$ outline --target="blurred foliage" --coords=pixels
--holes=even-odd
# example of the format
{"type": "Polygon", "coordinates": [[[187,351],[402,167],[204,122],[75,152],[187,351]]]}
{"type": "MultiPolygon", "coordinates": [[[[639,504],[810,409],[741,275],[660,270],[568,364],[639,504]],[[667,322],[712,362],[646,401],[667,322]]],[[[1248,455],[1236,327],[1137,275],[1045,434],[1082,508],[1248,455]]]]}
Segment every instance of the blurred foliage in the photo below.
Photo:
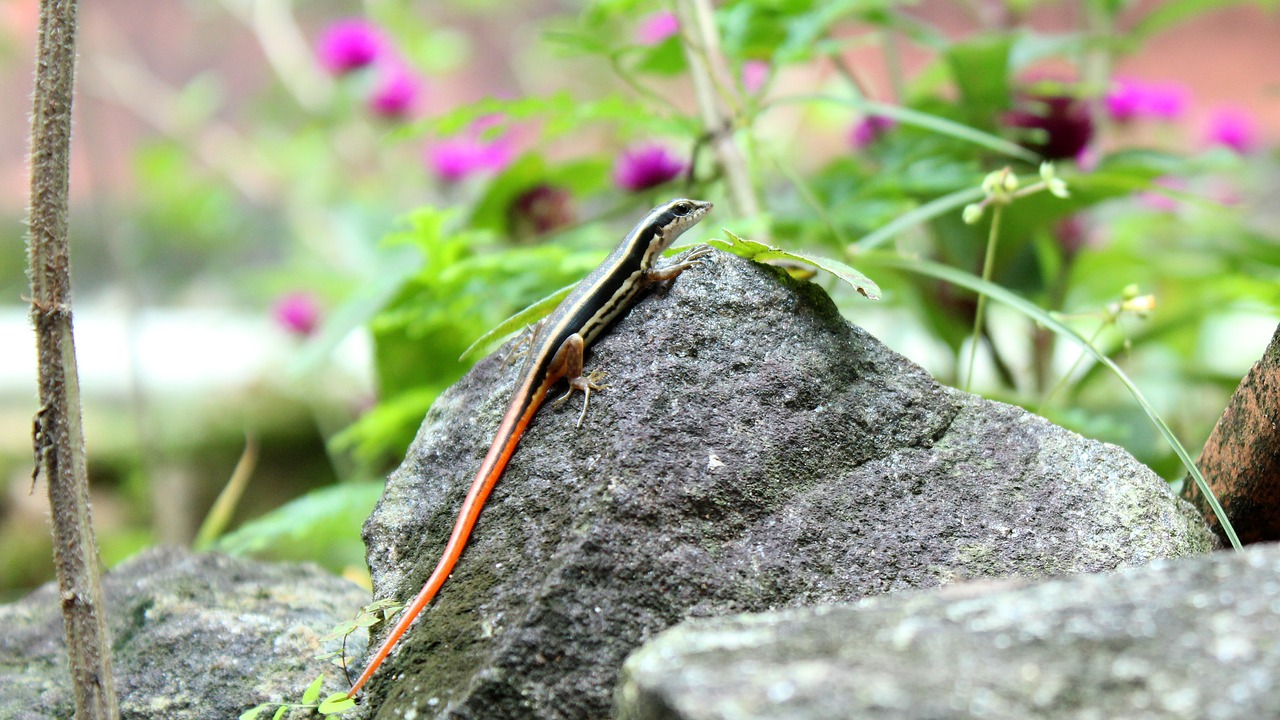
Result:
{"type": "MultiPolygon", "coordinates": [[[[361,565],[358,526],[381,491],[376,479],[402,457],[430,403],[467,369],[461,353],[495,323],[586,274],[647,208],[678,193],[716,201],[718,210],[702,236],[733,232],[721,245],[820,263],[883,297],[871,304],[849,287],[819,276],[850,315],[952,385],[964,376],[977,305],[971,292],[933,277],[860,264],[860,254],[926,259],[975,276],[982,269],[992,213],[968,225],[961,210],[984,197],[978,185],[994,169],[1034,180],[1042,149],[1073,132],[1085,150],[1056,164],[1071,194],[1020,197],[1004,208],[989,279],[1069,327],[1122,367],[1194,455],[1265,336],[1239,337],[1249,318],[1274,321],[1280,306],[1280,232],[1272,202],[1280,183],[1280,157],[1274,144],[1235,149],[1203,143],[1188,117],[1109,117],[1110,68],[1163,31],[1235,2],[1191,0],[1149,5],[1092,0],[1068,31],[1042,32],[1026,19],[1042,2],[1007,0],[963,32],[937,26],[913,4],[881,0],[726,0],[713,7],[724,81],[710,90],[732,113],[730,128],[705,128],[683,36],[642,39],[641,24],[671,7],[653,0],[598,0],[580,5],[388,1],[363,5],[382,38],[384,58],[346,75],[329,75],[283,36],[257,32],[270,81],[253,97],[234,96],[215,73],[202,73],[166,98],[136,98],[139,109],[164,100],[178,120],[166,137],[135,149],[132,193],[112,199],[117,241],[83,247],[91,283],[121,283],[137,305],[180,305],[196,297],[262,314],[273,297],[304,289],[324,310],[317,330],[303,333],[271,384],[313,421],[329,471],[309,474],[294,488],[311,492],[272,510],[247,499],[249,520],[214,543],[227,552],[318,558],[336,570],[361,565]],[[690,164],[688,177],[634,194],[617,188],[612,174],[623,149],[637,142],[659,142],[690,164]],[[712,133],[727,132],[741,150],[760,214],[739,213],[708,141],[712,133]],[[342,388],[358,384],[336,359],[353,334],[371,340],[374,403],[342,388]],[[391,114],[375,104],[392,66],[409,73],[412,112],[391,114]],[[1112,313],[1132,285],[1155,298],[1150,311],[1112,313]],[[905,45],[929,57],[909,73],[900,59],[905,45]]],[[[1037,324],[1034,314],[994,310],[982,325],[976,390],[1024,406],[1085,434],[1123,445],[1170,480],[1183,474],[1178,460],[1114,375],[1037,324]]],[[[311,39],[353,7],[307,4],[291,30],[311,39]]],[[[131,517],[103,547],[131,547],[154,540],[143,518],[131,517]]],[[[143,486],[155,482],[156,461],[140,448],[128,474],[143,486]]],[[[223,29],[244,34],[253,23],[226,2],[223,29]]],[[[198,494],[206,508],[226,474],[198,494]]],[[[222,437],[208,444],[238,444],[234,421],[222,437]]]]}

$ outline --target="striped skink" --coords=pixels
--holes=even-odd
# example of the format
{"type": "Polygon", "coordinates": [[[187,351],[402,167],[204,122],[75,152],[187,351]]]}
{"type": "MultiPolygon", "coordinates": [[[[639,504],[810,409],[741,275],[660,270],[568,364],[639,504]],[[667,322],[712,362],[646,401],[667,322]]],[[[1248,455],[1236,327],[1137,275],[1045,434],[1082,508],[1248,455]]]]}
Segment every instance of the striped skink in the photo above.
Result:
{"type": "Polygon", "coordinates": [[[512,399],[467,494],[439,562],[412,603],[406,608],[347,695],[353,698],[377,670],[406,631],[436,594],[454,569],[489,494],[501,476],[525,430],[553,385],[567,378],[569,389],[557,403],[567,399],[575,389],[584,392],[584,406],[577,423],[580,427],[592,390],[602,389],[597,371],[583,377],[583,350],[651,284],[674,278],[711,250],[705,246],[694,249],[681,260],[659,267],[656,261],[682,233],[702,219],[713,206],[708,202],[677,198],[654,209],[628,233],[616,249],[571,292],[548,317],[536,326],[512,399]]]}

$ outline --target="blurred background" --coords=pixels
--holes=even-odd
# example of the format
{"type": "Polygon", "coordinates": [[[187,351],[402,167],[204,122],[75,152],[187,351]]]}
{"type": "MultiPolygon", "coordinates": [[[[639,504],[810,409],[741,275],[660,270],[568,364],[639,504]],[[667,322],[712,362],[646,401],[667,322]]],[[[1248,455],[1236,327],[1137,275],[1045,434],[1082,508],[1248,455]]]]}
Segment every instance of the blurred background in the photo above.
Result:
{"type": "MultiPolygon", "coordinates": [[[[173,543],[319,562],[360,582],[364,569],[359,527],[434,395],[465,371],[459,351],[503,316],[584,273],[653,199],[644,172],[668,181],[691,160],[695,106],[662,4],[636,2],[288,2],[284,0],[104,1],[81,4],[71,210],[76,333],[95,524],[107,566],[153,544],[173,543]],[[648,114],[597,106],[588,119],[557,106],[615,94],[658,109],[648,114]],[[640,160],[622,150],[654,135],[672,152],[640,160]],[[585,48],[596,33],[628,53],[585,48]],[[504,112],[517,121],[489,129],[484,118],[504,112]],[[215,499],[231,484],[234,502],[214,513],[215,499]]],[[[1154,192],[1127,187],[1042,227],[1058,262],[1071,265],[1061,286],[1045,281],[1028,291],[1012,258],[997,281],[1046,300],[1091,336],[1112,303],[1153,295],[1151,307],[1108,325],[1101,336],[1195,455],[1242,374],[1263,350],[1276,324],[1280,213],[1280,16],[1267,3],[930,2],[841,3],[802,52],[733,41],[734,21],[760,16],[750,2],[723,3],[719,13],[745,94],[757,99],[830,90],[855,74],[858,91],[883,102],[958,103],[965,93],[939,69],[948,42],[1005,32],[1040,54],[1010,70],[1011,102],[999,124],[1080,136],[1061,162],[1083,173],[1120,149],[1148,148],[1180,160],[1153,182],[1154,192]],[[1109,40],[1103,86],[1087,86],[1075,54],[1082,26],[1109,40]],[[1052,98],[1094,98],[1087,129],[1052,98]],[[1040,103],[1029,122],[1016,115],[1028,97],[1040,103]]],[[[36,408],[34,339],[27,316],[24,235],[27,140],[37,1],[11,0],[0,6],[0,85],[9,100],[0,112],[0,211],[6,218],[0,257],[0,600],[11,599],[52,577],[44,486],[32,486],[31,423],[36,408]]],[[[1182,471],[1136,408],[1065,347],[1047,347],[1023,319],[992,308],[992,354],[979,369],[975,390],[1034,409],[1087,435],[1120,443],[1172,481],[1182,471]]],[[[841,208],[838,172],[870,176],[892,161],[894,124],[838,106],[793,105],[752,118],[752,139],[813,182],[819,201],[841,208]]],[[[851,318],[947,382],[957,383],[973,301],[943,287],[878,277],[886,298],[874,305],[833,288],[851,318]]],[[[809,242],[804,204],[761,169],[774,242],[809,242]]],[[[854,237],[920,205],[924,197],[900,188],[847,220],[854,237]]],[[[818,17],[815,3],[778,2],[779,21],[818,17]]],[[[702,234],[740,227],[738,218],[719,216],[702,234]]],[[[977,185],[986,169],[975,162],[963,182],[977,185]]]]}

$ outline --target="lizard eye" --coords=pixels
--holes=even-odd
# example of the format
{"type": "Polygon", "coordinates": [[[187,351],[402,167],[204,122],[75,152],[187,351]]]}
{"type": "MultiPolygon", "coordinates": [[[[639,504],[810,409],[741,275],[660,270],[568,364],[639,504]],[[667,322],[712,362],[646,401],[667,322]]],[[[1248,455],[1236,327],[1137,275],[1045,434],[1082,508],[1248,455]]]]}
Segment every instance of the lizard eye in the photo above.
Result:
{"type": "Polygon", "coordinates": [[[671,212],[678,217],[683,217],[688,215],[693,209],[689,203],[685,202],[678,202],[671,208],[671,212]]]}

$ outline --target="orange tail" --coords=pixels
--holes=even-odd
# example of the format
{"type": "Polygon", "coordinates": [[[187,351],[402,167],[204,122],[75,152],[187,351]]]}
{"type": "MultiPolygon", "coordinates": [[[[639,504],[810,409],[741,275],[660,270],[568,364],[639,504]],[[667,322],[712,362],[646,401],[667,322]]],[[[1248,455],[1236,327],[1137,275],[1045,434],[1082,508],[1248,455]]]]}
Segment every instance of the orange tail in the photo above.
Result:
{"type": "Polygon", "coordinates": [[[436,595],[454,568],[467,542],[485,501],[504,470],[522,434],[546,393],[545,385],[526,403],[512,403],[480,468],[469,490],[444,551],[436,567],[410,606],[405,609],[400,618],[346,696],[353,699],[388,656],[399,640],[436,595]]]}

